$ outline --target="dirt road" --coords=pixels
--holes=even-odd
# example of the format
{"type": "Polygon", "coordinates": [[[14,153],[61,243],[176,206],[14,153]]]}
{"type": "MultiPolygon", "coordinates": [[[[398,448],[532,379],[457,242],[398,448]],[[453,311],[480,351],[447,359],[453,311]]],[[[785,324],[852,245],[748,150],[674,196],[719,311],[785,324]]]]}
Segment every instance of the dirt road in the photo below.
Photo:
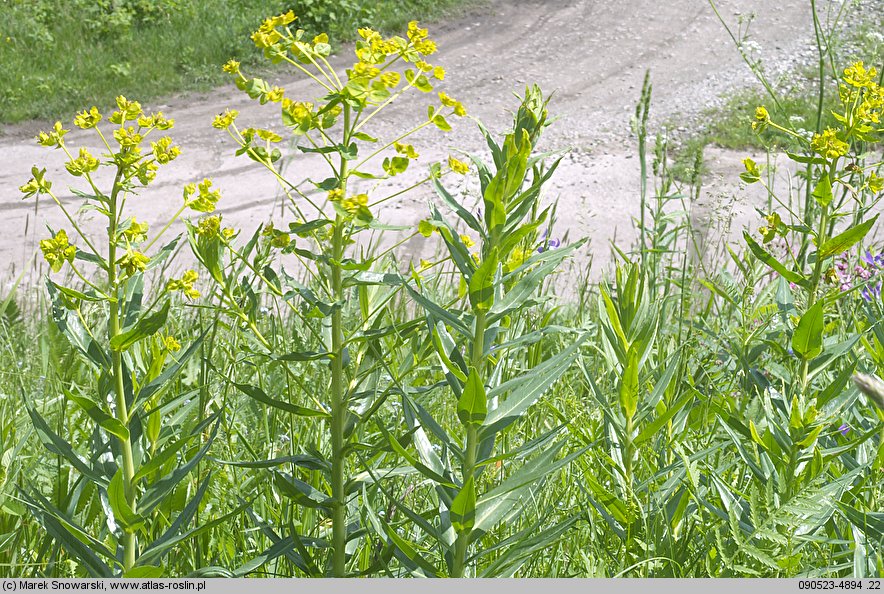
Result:
{"type": "MultiPolygon", "coordinates": [[[[560,118],[544,137],[544,149],[573,149],[559,170],[548,199],[560,199],[558,233],[592,238],[580,260],[593,256],[596,271],[608,260],[608,241],[631,237],[631,219],[638,211],[639,169],[630,123],[646,68],[651,70],[654,87],[652,111],[654,123],[673,122],[688,127],[704,109],[753,80],[706,0],[547,0],[492,0],[488,6],[464,18],[430,28],[441,49],[435,61],[449,71],[442,89],[458,99],[492,130],[500,130],[509,123],[515,93],[534,81],[554,96],[550,110],[560,118]]],[[[256,164],[234,154],[236,147],[226,135],[209,126],[214,115],[227,107],[240,110],[239,124],[280,129],[277,107],[258,105],[230,86],[205,95],[176,98],[144,106],[150,110],[161,109],[177,121],[173,136],[183,149],[182,157],[162,169],[156,186],[130,202],[136,215],[154,225],[164,221],[180,207],[182,185],[210,176],[223,193],[221,207],[226,223],[251,230],[281,210],[276,181],[256,164]]],[[[9,278],[32,268],[37,241],[46,235],[45,224],[61,227],[64,219],[44,200],[37,211],[33,201],[21,201],[17,187],[27,180],[32,164],[45,165],[65,201],[74,197],[64,190],[71,179],[63,170],[63,155],[35,145],[36,124],[23,124],[7,129],[0,142],[0,278],[9,278]]],[[[720,0],[721,14],[734,25],[738,14],[759,13],[750,30],[766,63],[784,71],[808,46],[812,30],[807,0],[720,0]]],[[[709,213],[709,204],[733,203],[738,225],[753,220],[751,204],[755,198],[737,182],[740,155],[714,149],[706,154],[711,172],[696,209],[709,213]]],[[[458,149],[482,153],[483,142],[474,124],[465,118],[450,135],[427,131],[414,139],[424,166],[458,149]]],[[[423,117],[430,98],[419,94],[413,102],[402,102],[376,119],[366,132],[383,139],[423,117]]],[[[377,214],[386,222],[412,225],[425,216],[428,191],[388,205],[377,214]]],[[[286,169],[291,179],[324,178],[320,160],[300,155],[286,169]]],[[[308,99],[318,96],[317,88],[302,78],[280,79],[290,97],[308,99]]],[[[69,146],[84,144],[98,151],[91,135],[74,129],[67,137],[69,146]]],[[[404,186],[425,170],[412,165],[412,171],[391,181],[389,190],[404,186]]],[[[332,61],[340,70],[353,63],[350,46],[332,61]]],[[[414,239],[408,249],[417,258],[428,246],[414,239]]],[[[98,228],[98,217],[85,211],[86,224],[98,228]]]]}

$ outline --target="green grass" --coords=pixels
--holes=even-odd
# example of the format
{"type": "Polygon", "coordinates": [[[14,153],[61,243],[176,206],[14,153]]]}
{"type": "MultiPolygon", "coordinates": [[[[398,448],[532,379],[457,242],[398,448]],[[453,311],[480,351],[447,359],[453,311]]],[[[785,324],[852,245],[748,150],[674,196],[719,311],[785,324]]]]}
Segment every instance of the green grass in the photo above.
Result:
{"type": "Polygon", "coordinates": [[[419,14],[424,21],[447,15],[477,2],[470,0],[384,0],[380,1],[344,0],[333,3],[322,0],[265,0],[258,2],[243,0],[165,0],[157,3],[135,0],[115,3],[116,9],[100,9],[104,3],[79,0],[28,2],[17,0],[0,3],[0,22],[4,22],[0,48],[0,124],[32,119],[54,119],[91,105],[110,106],[118,94],[145,100],[188,91],[205,91],[229,80],[219,69],[230,58],[254,65],[261,61],[261,55],[248,38],[265,17],[292,8],[300,17],[296,23],[312,34],[328,30],[334,45],[350,40],[357,26],[371,25],[385,32],[401,31],[404,24],[419,14]],[[144,13],[143,6],[160,6],[154,12],[144,13]]]}

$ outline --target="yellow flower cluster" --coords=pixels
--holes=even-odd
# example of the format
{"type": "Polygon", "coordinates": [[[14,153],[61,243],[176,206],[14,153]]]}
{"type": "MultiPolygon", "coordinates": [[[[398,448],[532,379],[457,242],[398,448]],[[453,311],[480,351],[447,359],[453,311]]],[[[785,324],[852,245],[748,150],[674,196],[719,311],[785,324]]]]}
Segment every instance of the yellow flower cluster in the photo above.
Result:
{"type": "Polygon", "coordinates": [[[251,39],[258,48],[262,49],[271,47],[281,41],[284,37],[277,29],[277,27],[288,25],[297,18],[291,10],[286,13],[265,19],[257,31],[251,35],[251,39]]]}
{"type": "Polygon", "coordinates": [[[157,162],[162,165],[169,163],[179,155],[181,151],[179,147],[171,145],[172,141],[171,137],[163,137],[156,142],[151,143],[152,150],[157,162]]]}
{"type": "Polygon", "coordinates": [[[461,117],[465,116],[467,112],[461,102],[458,101],[443,92],[439,92],[439,98],[443,106],[449,107],[453,108],[453,112],[456,116],[461,117]]]}
{"type": "Polygon", "coordinates": [[[363,208],[367,208],[368,204],[368,194],[361,193],[344,199],[341,204],[346,211],[351,214],[355,214],[363,208]]]}
{"type": "Polygon", "coordinates": [[[139,223],[134,217],[130,221],[129,225],[123,232],[124,238],[130,243],[138,243],[146,240],[149,227],[147,223],[139,223]]]}
{"type": "Polygon", "coordinates": [[[74,119],[74,124],[81,129],[87,129],[94,128],[101,121],[102,116],[94,105],[89,111],[85,110],[77,114],[74,119]]]}
{"type": "Polygon", "coordinates": [[[130,247],[123,256],[119,259],[118,264],[121,270],[126,277],[134,276],[137,272],[144,271],[147,265],[150,261],[149,257],[142,253],[130,247]]]}
{"type": "Polygon", "coordinates": [[[448,161],[449,166],[453,172],[457,174],[464,175],[469,172],[469,166],[465,163],[457,159],[452,156],[449,156],[448,161]]]}
{"type": "Polygon", "coordinates": [[[20,186],[19,190],[25,195],[24,198],[28,198],[35,195],[39,195],[43,193],[47,193],[51,190],[52,183],[45,178],[46,169],[38,170],[36,166],[31,169],[32,177],[26,184],[20,186]]]}
{"type": "Polygon", "coordinates": [[[78,177],[92,172],[98,169],[100,163],[98,159],[94,157],[84,148],[80,148],[78,157],[65,164],[65,167],[70,174],[78,177]]]}
{"type": "Polygon", "coordinates": [[[53,129],[49,132],[40,131],[37,137],[38,143],[43,146],[58,148],[63,145],[63,136],[69,132],[69,130],[63,128],[61,122],[55,122],[53,129]]]}
{"type": "Polygon", "coordinates": [[[218,114],[214,119],[212,123],[213,127],[220,130],[229,128],[235,121],[239,114],[237,110],[233,110],[227,109],[224,113],[218,114]]]}
{"type": "Polygon", "coordinates": [[[40,241],[39,246],[44,257],[53,272],[59,272],[66,261],[72,263],[76,254],[76,247],[70,244],[65,230],[60,230],[50,239],[45,239],[40,241]]]}
{"type": "Polygon", "coordinates": [[[811,148],[820,155],[828,159],[833,159],[846,155],[849,149],[849,145],[838,137],[838,131],[832,128],[827,128],[823,133],[814,135],[811,141],[811,148]]]}
{"type": "Polygon", "coordinates": [[[194,211],[210,213],[214,211],[217,203],[221,196],[220,191],[211,189],[212,181],[208,179],[205,179],[198,184],[191,183],[186,185],[184,189],[184,200],[186,205],[194,211]]]}
{"type": "Polygon", "coordinates": [[[184,273],[180,279],[170,279],[165,287],[168,292],[181,292],[189,299],[193,300],[200,297],[200,292],[193,286],[198,279],[198,274],[193,270],[189,270],[184,273]]]}

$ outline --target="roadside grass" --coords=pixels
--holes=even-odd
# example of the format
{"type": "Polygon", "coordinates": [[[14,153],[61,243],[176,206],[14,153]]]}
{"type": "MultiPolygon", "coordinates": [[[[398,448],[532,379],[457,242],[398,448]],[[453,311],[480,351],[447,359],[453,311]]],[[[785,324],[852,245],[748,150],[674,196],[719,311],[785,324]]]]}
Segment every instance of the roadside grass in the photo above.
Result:
{"type": "Polygon", "coordinates": [[[243,0],[166,0],[150,3],[133,0],[112,3],[113,8],[102,8],[106,3],[76,0],[24,2],[19,0],[0,3],[0,22],[5,23],[0,40],[0,123],[13,123],[30,119],[52,119],[90,105],[109,106],[116,95],[136,96],[143,100],[189,91],[206,91],[227,81],[219,67],[231,58],[253,66],[266,63],[248,37],[266,16],[292,9],[301,18],[295,23],[310,33],[328,31],[334,47],[351,40],[357,27],[370,24],[384,32],[401,30],[406,22],[419,15],[422,21],[452,15],[482,0],[379,0],[341,0],[335,3],[324,0],[264,0],[256,3],[243,0]]]}

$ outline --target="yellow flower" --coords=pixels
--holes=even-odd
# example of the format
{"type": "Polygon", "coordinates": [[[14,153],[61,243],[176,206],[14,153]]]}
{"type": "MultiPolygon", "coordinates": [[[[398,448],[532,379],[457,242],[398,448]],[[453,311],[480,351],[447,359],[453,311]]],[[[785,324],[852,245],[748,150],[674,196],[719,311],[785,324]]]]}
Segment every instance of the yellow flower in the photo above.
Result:
{"type": "Polygon", "coordinates": [[[454,114],[460,117],[466,116],[466,111],[463,105],[458,101],[443,92],[439,92],[439,96],[441,103],[445,106],[454,108],[454,114]]]}
{"type": "Polygon", "coordinates": [[[351,214],[355,214],[363,207],[367,207],[368,203],[368,195],[363,193],[352,196],[343,200],[342,205],[347,212],[351,214]]]}
{"type": "Polygon", "coordinates": [[[35,195],[39,195],[43,193],[48,193],[51,188],[51,182],[45,179],[46,169],[38,170],[36,166],[31,169],[32,177],[27,183],[19,187],[20,191],[25,194],[24,198],[28,198],[35,195]]]}
{"type": "Polygon", "coordinates": [[[95,127],[102,118],[102,116],[94,105],[89,111],[85,110],[77,114],[74,119],[74,124],[81,129],[87,129],[95,127]]]}
{"type": "Polygon", "coordinates": [[[128,227],[123,232],[124,237],[131,243],[137,243],[143,241],[147,238],[148,227],[148,223],[140,223],[134,218],[132,218],[128,227]]]}
{"type": "Polygon", "coordinates": [[[435,66],[433,70],[433,77],[439,80],[444,80],[446,71],[445,73],[445,69],[439,66],[435,66]]]}
{"type": "Polygon", "coordinates": [[[152,150],[157,162],[162,165],[169,163],[177,157],[180,153],[180,147],[171,145],[172,139],[169,137],[162,137],[156,142],[151,143],[152,150]]]}
{"type": "Polygon", "coordinates": [[[233,74],[240,74],[240,62],[235,60],[231,59],[222,66],[222,71],[226,73],[233,74]]]}
{"type": "Polygon", "coordinates": [[[181,348],[181,344],[172,336],[165,337],[163,342],[164,346],[168,351],[173,352],[178,352],[181,348]]]}
{"type": "Polygon", "coordinates": [[[152,119],[153,126],[160,130],[164,131],[170,129],[174,126],[174,119],[167,119],[162,112],[158,112],[149,117],[151,121],[152,119]]]}
{"type": "Polygon", "coordinates": [[[212,123],[213,127],[220,130],[229,128],[229,126],[233,124],[238,115],[238,111],[227,109],[224,113],[218,114],[214,119],[212,123]]]}
{"type": "Polygon", "coordinates": [[[181,292],[189,299],[193,300],[200,297],[200,293],[193,286],[198,279],[198,274],[193,270],[189,270],[184,273],[180,279],[170,279],[165,287],[168,292],[181,292]]]}
{"type": "Polygon", "coordinates": [[[215,211],[215,206],[221,196],[219,190],[211,190],[212,180],[205,179],[198,184],[188,184],[185,188],[184,196],[186,205],[195,211],[209,213],[215,211]],[[193,197],[196,192],[197,196],[193,197]]]}
{"type": "Polygon", "coordinates": [[[466,175],[469,171],[469,166],[465,163],[457,159],[452,156],[449,156],[448,161],[449,166],[453,172],[462,175],[466,175]]]}
{"type": "Polygon", "coordinates": [[[874,194],[876,194],[884,190],[884,178],[878,176],[875,172],[871,172],[868,179],[867,184],[870,191],[874,194]]]}
{"type": "Polygon", "coordinates": [[[266,92],[266,97],[268,101],[276,103],[282,101],[285,92],[283,88],[277,86],[273,86],[270,91],[266,92]]]}
{"type": "Polygon", "coordinates": [[[474,246],[476,244],[475,243],[470,236],[464,234],[460,234],[460,239],[464,246],[468,249],[474,246]]]}
{"type": "Polygon", "coordinates": [[[435,43],[431,40],[424,40],[415,44],[417,51],[424,55],[431,55],[437,52],[437,47],[435,43]]]}
{"type": "Polygon", "coordinates": [[[143,161],[138,167],[135,173],[141,184],[146,186],[155,179],[158,166],[154,161],[143,161]]]}
{"type": "Polygon", "coordinates": [[[828,127],[823,133],[814,135],[811,141],[811,146],[814,151],[828,159],[835,159],[848,153],[849,148],[848,144],[837,137],[837,130],[828,127]]]}
{"type": "Polygon", "coordinates": [[[329,36],[325,33],[321,33],[313,38],[313,45],[324,44],[329,44],[329,36]]]}
{"type": "Polygon", "coordinates": [[[361,38],[367,41],[371,41],[375,39],[380,39],[381,37],[379,33],[370,28],[357,28],[357,32],[361,38]]]}
{"type": "Polygon", "coordinates": [[[125,121],[136,121],[143,113],[142,108],[140,103],[136,101],[130,101],[121,95],[116,98],[116,103],[118,107],[118,111],[114,112],[108,120],[112,123],[121,125],[125,121]]]}
{"type": "Polygon", "coordinates": [[[397,153],[404,155],[410,159],[417,159],[419,156],[412,144],[406,144],[397,142],[393,144],[397,153]]]}
{"type": "Polygon", "coordinates": [[[123,149],[136,147],[142,142],[143,136],[135,131],[134,127],[130,126],[126,128],[119,128],[114,130],[113,135],[114,137],[123,149]]]}
{"type": "Polygon", "coordinates": [[[206,239],[211,239],[217,236],[221,227],[221,218],[214,214],[213,216],[205,217],[199,221],[197,229],[197,235],[206,239]]]}
{"type": "Polygon", "coordinates": [[[364,62],[357,62],[352,68],[353,77],[359,77],[374,78],[380,74],[380,69],[364,62]]]}
{"type": "Polygon", "coordinates": [[[428,30],[426,29],[419,28],[418,21],[415,20],[408,23],[407,35],[409,39],[412,43],[417,44],[422,41],[426,38],[428,34],[428,30]]]}
{"type": "Polygon", "coordinates": [[[525,250],[521,247],[517,246],[512,251],[506,262],[506,267],[508,271],[513,271],[523,265],[525,261],[529,258],[530,252],[525,250]]]}
{"type": "Polygon", "coordinates": [[[337,202],[343,199],[344,195],[344,191],[340,188],[335,188],[328,192],[327,198],[329,202],[337,202]]]}
{"type": "Polygon", "coordinates": [[[67,233],[63,230],[59,230],[53,238],[49,239],[41,240],[39,246],[43,254],[44,258],[53,272],[59,272],[66,261],[72,263],[76,254],[76,247],[69,244],[67,233]]]}
{"type": "Polygon", "coordinates": [[[872,67],[867,70],[861,60],[853,64],[844,70],[844,81],[850,85],[859,88],[864,88],[874,84],[878,74],[876,68],[872,67]]]}
{"type": "Polygon", "coordinates": [[[87,173],[90,173],[98,169],[99,165],[99,160],[91,155],[84,147],[79,150],[79,157],[65,164],[65,166],[68,172],[75,176],[80,176],[87,173]]]}
{"type": "Polygon", "coordinates": [[[401,79],[401,75],[397,72],[386,72],[380,75],[379,81],[387,88],[392,88],[397,87],[401,79]]]}
{"type": "Polygon", "coordinates": [[[145,254],[129,248],[124,256],[122,256],[118,262],[119,267],[126,277],[130,277],[140,271],[144,271],[150,260],[145,254]]]}
{"type": "Polygon", "coordinates": [[[434,68],[432,65],[422,60],[415,61],[415,66],[422,72],[431,72],[434,68]]]}
{"type": "Polygon", "coordinates": [[[755,113],[755,118],[752,124],[752,129],[759,133],[766,129],[770,121],[770,117],[769,113],[764,106],[757,106],[755,113]]]}
{"type": "Polygon", "coordinates": [[[61,122],[57,121],[51,131],[47,133],[42,131],[37,135],[37,140],[40,145],[48,147],[60,147],[63,143],[63,137],[69,130],[63,128],[61,122]]]}

